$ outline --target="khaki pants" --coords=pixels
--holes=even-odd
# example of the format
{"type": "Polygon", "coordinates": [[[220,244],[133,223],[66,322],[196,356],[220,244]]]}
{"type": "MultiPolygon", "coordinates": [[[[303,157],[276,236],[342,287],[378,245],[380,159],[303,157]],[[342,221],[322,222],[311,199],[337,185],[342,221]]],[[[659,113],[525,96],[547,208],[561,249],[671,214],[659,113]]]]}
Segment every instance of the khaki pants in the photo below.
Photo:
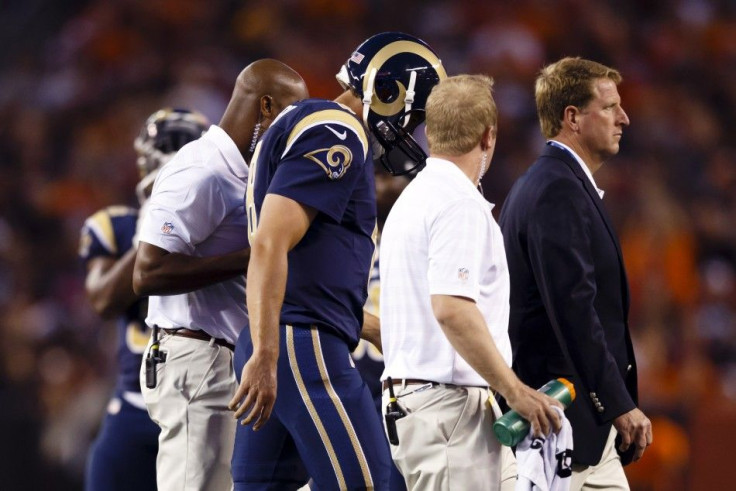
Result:
{"type": "Polygon", "coordinates": [[[502,446],[501,455],[501,491],[515,491],[517,478],[517,466],[515,456],[510,447],[502,446]]]}
{"type": "MultiPolygon", "coordinates": [[[[407,411],[407,416],[397,420],[398,446],[391,445],[392,458],[405,479],[408,490],[499,490],[501,486],[502,448],[492,431],[494,415],[488,400],[491,391],[482,388],[437,386],[417,391],[418,385],[408,385],[404,388],[396,386],[399,404],[407,411]]],[[[383,394],[383,407],[388,403],[388,390],[383,394]]]]}
{"type": "Polygon", "coordinates": [[[612,427],[600,462],[594,466],[586,466],[575,464],[572,467],[573,472],[571,478],[570,491],[588,491],[595,490],[599,491],[603,490],[610,491],[629,491],[630,488],[619,457],[615,449],[615,440],[617,433],[614,427],[612,427]]]}
{"type": "MultiPolygon", "coordinates": [[[[160,341],[160,352],[166,352],[166,361],[157,365],[157,386],[149,390],[145,384],[145,361],[141,371],[141,381],[142,393],[150,416],[161,428],[156,466],[158,491],[212,491],[231,490],[233,486],[230,468],[236,425],[236,421],[227,406],[237,387],[232,361],[233,353],[227,348],[200,340],[168,335],[164,335],[160,341]]],[[[144,361],[150,349],[150,343],[144,355],[144,361]]]]}

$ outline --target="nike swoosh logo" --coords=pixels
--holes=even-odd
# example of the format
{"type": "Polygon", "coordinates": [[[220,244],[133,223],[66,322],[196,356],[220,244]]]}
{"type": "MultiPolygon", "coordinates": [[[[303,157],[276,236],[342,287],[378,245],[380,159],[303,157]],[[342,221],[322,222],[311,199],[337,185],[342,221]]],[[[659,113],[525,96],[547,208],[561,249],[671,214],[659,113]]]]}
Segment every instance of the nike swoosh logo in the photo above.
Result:
{"type": "Polygon", "coordinates": [[[341,140],[345,140],[347,136],[347,131],[345,130],[341,133],[331,127],[326,125],[325,127],[341,140]]]}

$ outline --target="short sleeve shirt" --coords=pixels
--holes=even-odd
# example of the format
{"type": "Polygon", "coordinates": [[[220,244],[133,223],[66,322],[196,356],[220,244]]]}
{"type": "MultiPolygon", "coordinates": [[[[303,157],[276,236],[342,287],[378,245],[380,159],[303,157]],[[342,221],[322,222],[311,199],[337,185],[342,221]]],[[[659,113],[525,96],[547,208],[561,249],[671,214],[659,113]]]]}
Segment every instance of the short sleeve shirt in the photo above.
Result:
{"type": "Polygon", "coordinates": [[[436,294],[466,297],[474,301],[483,315],[494,342],[507,363],[511,363],[511,350],[508,334],[510,282],[501,232],[492,215],[492,205],[485,200],[471,182],[454,163],[430,157],[425,169],[408,185],[392,208],[382,233],[380,273],[381,282],[380,301],[381,332],[386,368],[382,378],[417,378],[460,385],[488,386],[487,382],[456,352],[444,334],[432,311],[431,296],[436,294]]]}
{"type": "MultiPolygon", "coordinates": [[[[155,181],[151,197],[146,205],[139,239],[171,252],[200,257],[206,257],[230,253],[247,247],[247,221],[243,199],[246,189],[248,168],[241,154],[227,133],[214,124],[201,138],[184,146],[161,170],[155,181]]],[[[241,276],[220,282],[185,294],[150,297],[147,324],[166,328],[182,327],[195,330],[202,330],[215,337],[222,338],[234,343],[247,322],[245,303],[245,273],[241,276]]]]}

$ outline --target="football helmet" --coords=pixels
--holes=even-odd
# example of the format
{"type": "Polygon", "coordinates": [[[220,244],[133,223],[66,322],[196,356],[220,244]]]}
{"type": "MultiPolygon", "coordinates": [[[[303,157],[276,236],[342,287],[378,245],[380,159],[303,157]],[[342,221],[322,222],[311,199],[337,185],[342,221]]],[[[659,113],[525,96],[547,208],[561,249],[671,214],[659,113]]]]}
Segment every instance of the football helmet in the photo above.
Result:
{"type": "Polygon", "coordinates": [[[149,116],[134,141],[134,147],[138,155],[137,164],[141,179],[136,188],[136,192],[141,205],[150,196],[151,188],[160,168],[172,158],[181,147],[188,143],[201,137],[210,125],[208,119],[201,113],[184,109],[163,108],[149,116]]]}
{"type": "Polygon", "coordinates": [[[360,45],[341,68],[336,77],[343,89],[350,90],[363,100],[362,120],[380,145],[380,161],[392,175],[402,175],[424,167],[427,154],[411,135],[423,121],[426,101],[433,86],[447,76],[441,61],[433,50],[423,41],[410,35],[398,32],[385,32],[371,37],[360,45]]]}

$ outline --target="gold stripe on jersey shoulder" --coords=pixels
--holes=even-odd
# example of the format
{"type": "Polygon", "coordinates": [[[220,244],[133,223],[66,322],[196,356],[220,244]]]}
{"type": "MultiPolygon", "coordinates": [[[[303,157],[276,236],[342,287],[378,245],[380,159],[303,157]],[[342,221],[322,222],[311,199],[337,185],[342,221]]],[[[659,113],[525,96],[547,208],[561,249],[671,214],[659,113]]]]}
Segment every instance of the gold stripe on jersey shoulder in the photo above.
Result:
{"type": "Polygon", "coordinates": [[[104,209],[99,211],[90,217],[88,223],[90,227],[96,232],[99,238],[112,254],[118,254],[118,249],[112,223],[112,219],[108,209],[104,209]]]}
{"type": "Polygon", "coordinates": [[[290,148],[295,139],[305,130],[317,124],[333,123],[339,125],[347,127],[356,133],[360,140],[363,147],[364,159],[367,154],[368,146],[368,139],[362,124],[358,120],[355,116],[347,112],[336,109],[328,109],[315,112],[305,117],[294,126],[287,139],[286,148],[290,148]]]}

